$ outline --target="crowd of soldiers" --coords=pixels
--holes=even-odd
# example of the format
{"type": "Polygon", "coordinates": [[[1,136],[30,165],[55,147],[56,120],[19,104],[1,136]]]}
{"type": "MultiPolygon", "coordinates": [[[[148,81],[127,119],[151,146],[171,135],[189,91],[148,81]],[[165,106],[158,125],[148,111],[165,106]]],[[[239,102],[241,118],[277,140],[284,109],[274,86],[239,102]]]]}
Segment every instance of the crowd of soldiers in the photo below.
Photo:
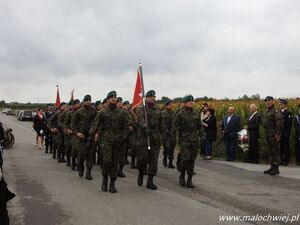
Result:
{"type": "MultiPolygon", "coordinates": [[[[154,90],[149,90],[145,96],[145,104],[133,110],[130,107],[130,103],[117,96],[115,91],[109,92],[103,102],[97,101],[93,105],[91,95],[86,95],[81,103],[78,99],[70,101],[67,105],[64,101],[54,113],[53,107],[49,106],[45,114],[48,130],[45,141],[46,148],[45,153],[51,152],[53,157],[59,162],[63,162],[74,171],[78,171],[78,175],[92,181],[92,169],[94,165],[100,165],[102,172],[102,181],[101,188],[104,192],[109,191],[113,194],[117,192],[115,183],[118,177],[125,177],[123,170],[124,166],[129,163],[127,156],[131,156],[131,169],[138,169],[137,185],[142,186],[144,182],[144,176],[147,176],[146,188],[156,191],[157,185],[153,182],[158,170],[158,161],[161,144],[163,148],[163,166],[174,169],[174,150],[177,143],[179,144],[179,151],[176,164],[178,171],[180,171],[179,184],[185,187],[193,188],[194,165],[198,152],[199,140],[205,140],[205,134],[202,124],[201,113],[193,109],[194,99],[192,95],[187,95],[183,97],[181,105],[177,110],[173,110],[171,99],[165,102],[163,110],[156,103],[154,90]]],[[[268,108],[265,118],[265,125],[268,149],[271,157],[271,168],[264,172],[273,175],[279,174],[278,168],[280,155],[278,146],[284,117],[274,107],[274,99],[269,96],[265,99],[268,108]]]]}

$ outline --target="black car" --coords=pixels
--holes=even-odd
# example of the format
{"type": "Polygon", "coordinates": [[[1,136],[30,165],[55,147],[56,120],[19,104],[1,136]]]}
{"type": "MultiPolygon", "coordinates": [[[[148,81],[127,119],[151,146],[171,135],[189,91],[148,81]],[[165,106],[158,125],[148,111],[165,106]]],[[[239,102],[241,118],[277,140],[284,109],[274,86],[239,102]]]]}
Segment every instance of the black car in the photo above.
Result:
{"type": "Polygon", "coordinates": [[[20,111],[18,116],[18,120],[23,121],[33,121],[33,115],[31,111],[20,111]]]}

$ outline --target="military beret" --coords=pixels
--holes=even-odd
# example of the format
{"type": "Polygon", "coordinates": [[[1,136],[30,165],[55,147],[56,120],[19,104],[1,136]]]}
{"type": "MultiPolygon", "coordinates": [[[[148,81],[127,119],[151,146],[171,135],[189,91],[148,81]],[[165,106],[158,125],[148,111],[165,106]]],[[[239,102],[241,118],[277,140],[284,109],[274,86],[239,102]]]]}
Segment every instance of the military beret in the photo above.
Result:
{"type": "Polygon", "coordinates": [[[69,106],[74,105],[74,100],[70,100],[68,104],[69,106]]]}
{"type": "Polygon", "coordinates": [[[273,100],[275,99],[271,96],[267,96],[264,100],[265,101],[273,100]]]}
{"type": "Polygon", "coordinates": [[[123,105],[129,105],[130,104],[129,101],[127,101],[127,100],[123,102],[123,105]]]}
{"type": "Polygon", "coordinates": [[[171,103],[173,102],[169,99],[168,99],[164,102],[165,106],[167,106],[171,103]]]}
{"type": "Polygon", "coordinates": [[[66,104],[67,103],[63,102],[59,105],[61,106],[66,105],[66,104]]]}
{"type": "Polygon", "coordinates": [[[79,99],[75,99],[73,103],[74,105],[80,103],[80,100],[79,99]]]}
{"type": "Polygon", "coordinates": [[[122,102],[123,101],[122,97],[118,97],[117,100],[117,102],[122,102]]]}
{"type": "Polygon", "coordinates": [[[111,98],[112,97],[117,97],[117,95],[116,91],[112,91],[107,94],[107,99],[111,98]]]}
{"type": "Polygon", "coordinates": [[[279,102],[286,105],[288,104],[288,101],[285,99],[279,99],[279,102]]]}
{"type": "Polygon", "coordinates": [[[99,100],[95,102],[95,106],[97,106],[101,104],[101,101],[99,100]]]}
{"type": "Polygon", "coordinates": [[[91,95],[85,95],[83,99],[83,102],[87,101],[91,101],[91,95]]]}
{"type": "Polygon", "coordinates": [[[156,94],[154,90],[150,90],[146,93],[146,97],[155,97],[156,94]]]}
{"type": "Polygon", "coordinates": [[[103,102],[101,103],[105,104],[107,102],[107,98],[103,99],[103,102]]]}
{"type": "Polygon", "coordinates": [[[191,95],[187,95],[183,97],[183,102],[185,103],[190,101],[194,101],[194,97],[191,95]]]}

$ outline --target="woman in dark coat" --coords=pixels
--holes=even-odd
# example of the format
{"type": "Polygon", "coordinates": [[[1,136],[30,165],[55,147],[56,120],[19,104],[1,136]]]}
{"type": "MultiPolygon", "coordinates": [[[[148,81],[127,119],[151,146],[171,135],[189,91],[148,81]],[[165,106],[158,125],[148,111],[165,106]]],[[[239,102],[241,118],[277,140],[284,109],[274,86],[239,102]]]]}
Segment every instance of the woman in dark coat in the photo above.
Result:
{"type": "Polygon", "coordinates": [[[206,117],[203,120],[203,126],[205,130],[206,135],[205,146],[205,155],[204,159],[211,160],[212,158],[212,145],[215,140],[216,142],[217,130],[217,126],[215,114],[215,110],[211,108],[209,108],[206,113],[206,117]]]}
{"type": "Polygon", "coordinates": [[[43,110],[42,108],[39,108],[38,111],[33,120],[33,127],[37,134],[38,145],[39,149],[41,149],[43,148],[44,138],[46,126],[46,121],[43,110]]]}

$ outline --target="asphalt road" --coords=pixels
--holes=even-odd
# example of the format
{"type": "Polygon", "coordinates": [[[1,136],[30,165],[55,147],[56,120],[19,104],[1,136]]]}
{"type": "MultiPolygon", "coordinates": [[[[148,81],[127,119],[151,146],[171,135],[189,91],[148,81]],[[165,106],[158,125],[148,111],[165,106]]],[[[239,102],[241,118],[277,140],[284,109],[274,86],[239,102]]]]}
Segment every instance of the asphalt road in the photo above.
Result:
{"type": "MultiPolygon", "coordinates": [[[[245,224],[292,224],[282,222],[267,222],[253,221],[248,223],[243,221],[235,222],[228,222],[220,221],[220,216],[245,216],[270,215],[274,216],[287,215],[293,216],[300,214],[300,167],[289,167],[281,168],[281,175],[274,178],[261,172],[269,166],[216,161],[197,160],[194,179],[195,189],[182,188],[178,183],[179,173],[173,169],[164,168],[160,159],[158,174],[155,178],[155,182],[158,186],[158,190],[152,191],[136,185],[137,171],[125,167],[126,178],[118,178],[117,183],[118,193],[114,194],[100,191],[100,169],[96,166],[92,172],[94,180],[88,181],[83,178],[78,177],[77,173],[72,171],[63,164],[58,163],[52,159],[50,154],[46,154],[35,146],[35,134],[31,129],[31,122],[20,122],[14,117],[1,114],[0,120],[7,127],[12,127],[16,142],[13,149],[4,151],[5,165],[5,177],[9,187],[18,196],[9,202],[9,213],[12,225],[109,225],[184,225],[245,224]]],[[[300,224],[299,220],[293,224],[300,224]]]]}

